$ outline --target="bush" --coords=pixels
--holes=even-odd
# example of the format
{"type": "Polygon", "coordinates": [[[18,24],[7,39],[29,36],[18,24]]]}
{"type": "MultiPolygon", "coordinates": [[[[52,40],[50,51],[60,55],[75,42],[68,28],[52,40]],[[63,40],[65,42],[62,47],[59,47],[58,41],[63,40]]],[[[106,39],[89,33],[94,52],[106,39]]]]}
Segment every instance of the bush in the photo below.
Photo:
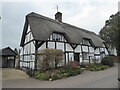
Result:
{"type": "Polygon", "coordinates": [[[76,61],[70,61],[67,66],[73,68],[80,68],[80,63],[76,61]]]}
{"type": "Polygon", "coordinates": [[[88,67],[90,63],[85,62],[81,62],[81,68],[87,68],[88,67]]]}
{"type": "Polygon", "coordinates": [[[82,70],[79,68],[75,68],[71,69],[68,73],[69,76],[74,76],[82,73],[82,70]]]}
{"type": "Polygon", "coordinates": [[[49,80],[49,76],[47,74],[38,72],[35,72],[34,75],[35,78],[41,80],[49,80]]]}
{"type": "Polygon", "coordinates": [[[79,63],[75,62],[74,62],[70,64],[69,64],[65,67],[54,69],[50,69],[44,72],[36,72],[34,73],[34,77],[40,80],[50,80],[50,81],[59,79],[68,77],[77,75],[82,73],[82,71],[79,65],[79,63]],[[79,66],[79,69],[78,67],[79,66]]]}
{"type": "Polygon", "coordinates": [[[65,69],[60,71],[60,74],[64,75],[62,76],[65,77],[74,76],[78,74],[81,74],[82,72],[81,68],[76,68],[66,67],[65,69]]]}
{"type": "Polygon", "coordinates": [[[93,64],[89,64],[89,67],[87,69],[91,71],[98,71],[107,69],[109,66],[107,65],[99,65],[93,64]]]}
{"type": "Polygon", "coordinates": [[[114,66],[114,62],[111,56],[107,57],[104,57],[101,62],[103,65],[107,65],[111,67],[114,66]]]}
{"type": "Polygon", "coordinates": [[[54,49],[46,48],[48,49],[38,50],[37,66],[37,69],[41,71],[45,71],[51,68],[56,67],[57,68],[59,64],[62,64],[63,63],[62,59],[63,61],[63,54],[64,54],[62,50],[60,49],[54,49]]]}

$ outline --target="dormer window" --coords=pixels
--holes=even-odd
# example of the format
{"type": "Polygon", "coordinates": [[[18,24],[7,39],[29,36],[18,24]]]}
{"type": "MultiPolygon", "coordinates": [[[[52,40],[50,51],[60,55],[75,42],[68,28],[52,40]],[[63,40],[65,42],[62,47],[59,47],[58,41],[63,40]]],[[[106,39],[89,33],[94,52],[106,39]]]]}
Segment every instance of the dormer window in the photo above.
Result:
{"type": "Polygon", "coordinates": [[[59,34],[53,33],[52,37],[53,35],[53,40],[57,41],[61,41],[62,40],[62,36],[59,34]]]}
{"type": "Polygon", "coordinates": [[[85,39],[83,39],[83,44],[86,45],[90,45],[90,44],[89,40],[85,39]]]}

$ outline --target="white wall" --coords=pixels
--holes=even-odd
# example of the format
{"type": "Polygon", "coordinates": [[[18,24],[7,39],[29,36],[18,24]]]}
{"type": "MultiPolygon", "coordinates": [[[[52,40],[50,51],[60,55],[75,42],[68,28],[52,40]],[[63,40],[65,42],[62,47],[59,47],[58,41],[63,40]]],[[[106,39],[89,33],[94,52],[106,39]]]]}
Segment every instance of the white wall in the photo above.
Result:
{"type": "Polygon", "coordinates": [[[55,42],[48,42],[48,48],[52,48],[55,49],[55,42]]]}
{"type": "Polygon", "coordinates": [[[108,55],[108,52],[106,48],[105,49],[105,55],[108,55]]]}
{"type": "Polygon", "coordinates": [[[81,50],[81,45],[79,45],[75,48],[75,52],[79,52],[80,54],[81,50]]]}
{"type": "Polygon", "coordinates": [[[83,53],[84,52],[88,52],[88,46],[82,46],[83,53]]]}
{"type": "Polygon", "coordinates": [[[46,42],[42,44],[38,49],[39,50],[47,49],[46,48],[46,42]]]}
{"type": "Polygon", "coordinates": [[[94,53],[94,47],[89,47],[89,51],[94,53]]]}
{"type": "Polygon", "coordinates": [[[64,43],[58,42],[56,42],[56,45],[57,49],[60,49],[64,51],[64,43]]]}
{"type": "Polygon", "coordinates": [[[70,44],[66,43],[66,51],[73,51],[73,50],[70,44]]]}
{"type": "Polygon", "coordinates": [[[74,54],[73,53],[69,53],[69,61],[74,61],[74,54]]]}
{"type": "Polygon", "coordinates": [[[100,48],[96,48],[95,50],[95,54],[100,54],[99,49],[100,48]]]}
{"type": "MultiPolygon", "coordinates": [[[[31,54],[35,53],[35,46],[33,42],[35,42],[35,41],[33,41],[29,43],[24,46],[24,52],[23,52],[23,47],[20,54],[20,60],[23,61],[23,62],[20,62],[20,67],[24,66],[24,67],[29,67],[29,66],[31,67],[34,68],[34,66],[33,65],[31,66],[31,64],[26,62],[24,62],[24,61],[35,61],[35,56],[31,54]],[[23,54],[28,54],[28,55],[24,55],[24,61],[23,61],[23,54]]],[[[28,34],[25,36],[25,43],[29,42],[29,41],[33,40],[33,36],[32,36],[32,33],[30,32],[31,30],[30,30],[30,26],[28,26],[28,29],[27,32],[28,34]],[[28,32],[29,32],[29,33],[28,32]]]]}

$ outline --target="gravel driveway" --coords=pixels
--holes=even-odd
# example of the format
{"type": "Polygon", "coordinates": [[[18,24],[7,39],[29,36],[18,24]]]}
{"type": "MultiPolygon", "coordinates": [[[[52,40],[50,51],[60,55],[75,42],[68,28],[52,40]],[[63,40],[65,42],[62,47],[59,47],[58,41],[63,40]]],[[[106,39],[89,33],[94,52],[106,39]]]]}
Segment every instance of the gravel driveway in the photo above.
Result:
{"type": "Polygon", "coordinates": [[[8,80],[21,79],[29,78],[27,74],[26,76],[26,73],[20,70],[12,68],[3,68],[2,71],[2,80],[8,80]]]}
{"type": "Polygon", "coordinates": [[[116,66],[103,71],[94,72],[88,71],[84,71],[83,74],[78,75],[73,77],[68,78],[54,81],[43,81],[37,80],[33,78],[17,79],[11,80],[7,80],[3,81],[3,87],[6,88],[118,88],[118,80],[117,82],[118,74],[118,69],[117,64],[116,66]]]}

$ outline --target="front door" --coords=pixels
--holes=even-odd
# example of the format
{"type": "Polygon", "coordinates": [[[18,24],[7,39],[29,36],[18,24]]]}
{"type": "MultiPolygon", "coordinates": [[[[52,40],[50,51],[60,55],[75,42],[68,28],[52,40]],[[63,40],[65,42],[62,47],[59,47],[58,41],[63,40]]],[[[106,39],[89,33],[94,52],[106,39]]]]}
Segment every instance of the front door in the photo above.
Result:
{"type": "Polygon", "coordinates": [[[80,57],[79,59],[79,53],[74,53],[74,61],[80,62],[79,61],[80,57]]]}

